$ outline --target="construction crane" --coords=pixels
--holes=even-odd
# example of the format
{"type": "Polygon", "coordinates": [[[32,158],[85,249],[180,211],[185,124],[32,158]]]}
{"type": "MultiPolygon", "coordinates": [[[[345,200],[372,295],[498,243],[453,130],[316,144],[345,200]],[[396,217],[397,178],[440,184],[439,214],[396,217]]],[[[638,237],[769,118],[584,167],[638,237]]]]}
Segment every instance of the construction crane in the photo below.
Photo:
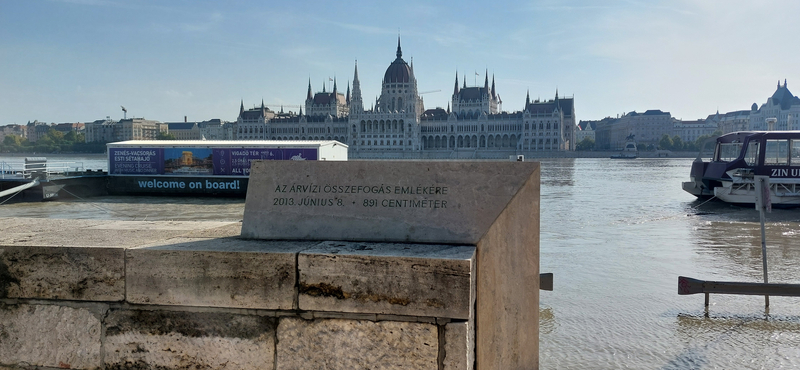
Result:
{"type": "Polygon", "coordinates": [[[121,108],[124,114],[124,119],[128,118],[127,117],[127,109],[123,106],[121,106],[121,108]]]}
{"type": "Polygon", "coordinates": [[[442,90],[432,90],[428,91],[420,92],[419,95],[427,94],[430,93],[439,92],[442,90]]]}

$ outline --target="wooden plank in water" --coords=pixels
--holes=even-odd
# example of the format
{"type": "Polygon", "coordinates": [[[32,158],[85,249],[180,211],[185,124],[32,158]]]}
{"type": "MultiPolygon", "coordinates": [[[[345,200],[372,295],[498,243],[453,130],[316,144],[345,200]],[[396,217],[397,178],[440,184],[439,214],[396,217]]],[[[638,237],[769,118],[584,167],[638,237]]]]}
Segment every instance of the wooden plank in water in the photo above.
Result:
{"type": "Polygon", "coordinates": [[[785,296],[789,296],[800,297],[800,284],[751,283],[747,282],[732,282],[706,281],[682,276],[678,276],[678,295],[686,295],[702,293],[725,294],[754,295],[785,296]]]}

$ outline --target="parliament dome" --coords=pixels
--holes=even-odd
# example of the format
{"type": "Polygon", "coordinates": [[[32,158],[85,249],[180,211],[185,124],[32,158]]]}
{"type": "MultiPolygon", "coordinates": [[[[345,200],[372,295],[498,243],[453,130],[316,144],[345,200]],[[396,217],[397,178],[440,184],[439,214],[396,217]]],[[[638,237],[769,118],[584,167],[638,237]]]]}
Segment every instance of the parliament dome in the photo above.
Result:
{"type": "Polygon", "coordinates": [[[387,69],[384,76],[383,83],[409,83],[413,74],[410,67],[402,58],[402,54],[399,37],[398,40],[398,45],[396,54],[396,58],[387,69]]]}

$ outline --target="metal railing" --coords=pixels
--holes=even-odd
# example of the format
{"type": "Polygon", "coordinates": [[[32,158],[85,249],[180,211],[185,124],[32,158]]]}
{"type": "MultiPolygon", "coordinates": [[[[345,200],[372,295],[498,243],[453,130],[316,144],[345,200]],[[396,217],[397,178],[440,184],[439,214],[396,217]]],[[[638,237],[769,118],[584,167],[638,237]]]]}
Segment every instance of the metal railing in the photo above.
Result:
{"type": "Polygon", "coordinates": [[[21,164],[21,167],[15,167],[4,161],[0,161],[0,179],[29,179],[38,176],[43,176],[48,177],[61,175],[65,175],[72,172],[85,172],[83,162],[57,161],[33,162],[21,164]]]}

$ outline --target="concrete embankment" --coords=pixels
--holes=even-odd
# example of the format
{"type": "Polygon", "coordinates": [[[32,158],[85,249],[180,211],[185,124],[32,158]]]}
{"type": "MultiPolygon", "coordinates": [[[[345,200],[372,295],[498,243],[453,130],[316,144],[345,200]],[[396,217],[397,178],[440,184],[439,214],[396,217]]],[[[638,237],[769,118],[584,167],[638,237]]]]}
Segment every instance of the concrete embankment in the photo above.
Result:
{"type": "Polygon", "coordinates": [[[240,222],[161,222],[0,218],[0,369],[57,368],[86,369],[166,369],[189,368],[218,369],[309,369],[313,368],[466,369],[471,360],[470,308],[475,301],[470,289],[474,281],[475,247],[372,243],[267,241],[240,239],[240,222]]]}

